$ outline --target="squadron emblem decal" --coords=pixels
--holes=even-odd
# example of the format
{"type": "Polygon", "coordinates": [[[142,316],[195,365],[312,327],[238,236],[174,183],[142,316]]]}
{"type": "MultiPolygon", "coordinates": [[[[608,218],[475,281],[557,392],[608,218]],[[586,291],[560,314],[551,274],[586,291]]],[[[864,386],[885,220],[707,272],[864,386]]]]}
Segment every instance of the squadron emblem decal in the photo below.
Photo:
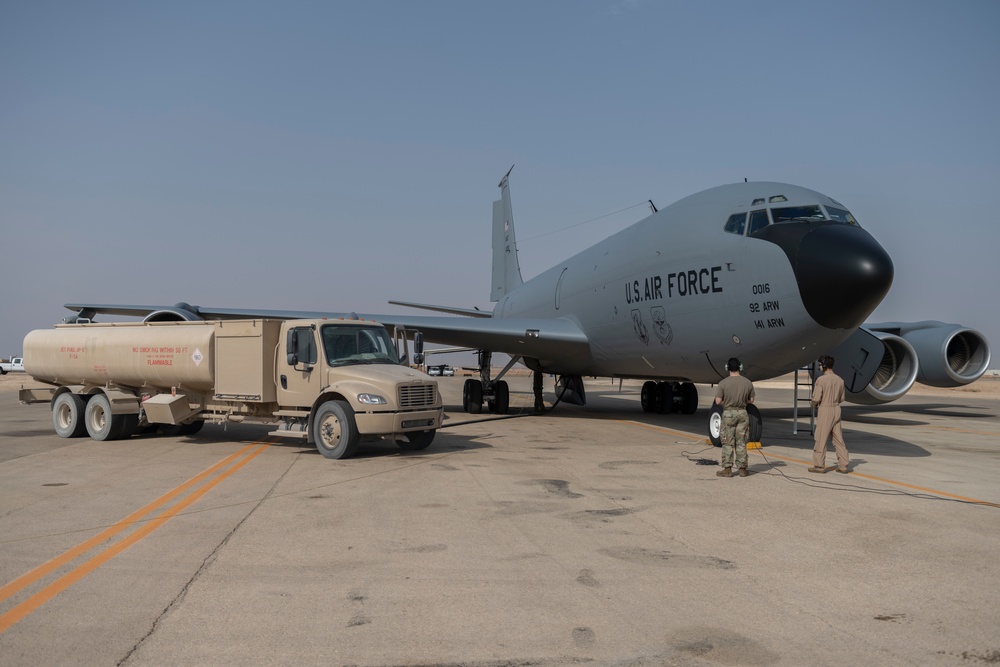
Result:
{"type": "Polygon", "coordinates": [[[632,309],[631,311],[634,330],[637,336],[644,344],[648,345],[649,341],[649,336],[648,331],[642,320],[642,316],[640,310],[636,309],[632,309]]]}
{"type": "Polygon", "coordinates": [[[665,309],[662,307],[653,307],[650,311],[651,317],[653,324],[653,331],[662,344],[670,345],[673,337],[672,327],[665,320],[665,309]]]}

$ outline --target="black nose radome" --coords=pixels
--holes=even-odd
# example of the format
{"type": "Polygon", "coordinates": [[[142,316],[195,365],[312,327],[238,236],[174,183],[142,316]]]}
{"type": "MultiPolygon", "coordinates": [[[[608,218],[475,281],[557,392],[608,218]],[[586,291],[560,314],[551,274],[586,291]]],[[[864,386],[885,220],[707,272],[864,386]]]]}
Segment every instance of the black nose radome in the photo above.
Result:
{"type": "Polygon", "coordinates": [[[755,236],[778,244],[788,256],[795,274],[803,303],[810,316],[820,325],[835,329],[852,329],[860,326],[886,295],[893,281],[893,264],[888,254],[868,232],[855,225],[803,222],[772,225],[755,236]]]}

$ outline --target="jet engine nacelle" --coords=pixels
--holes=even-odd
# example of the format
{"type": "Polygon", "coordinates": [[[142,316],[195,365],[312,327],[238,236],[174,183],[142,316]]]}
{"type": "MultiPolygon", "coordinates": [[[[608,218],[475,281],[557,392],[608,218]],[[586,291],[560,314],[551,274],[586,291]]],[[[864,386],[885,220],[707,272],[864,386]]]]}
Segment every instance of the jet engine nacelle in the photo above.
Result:
{"type": "Polygon", "coordinates": [[[198,314],[198,307],[182,302],[180,302],[171,307],[160,309],[150,313],[142,320],[146,322],[194,321],[202,321],[204,318],[198,314]]]}
{"type": "Polygon", "coordinates": [[[899,399],[910,389],[917,378],[920,364],[914,347],[903,338],[893,334],[876,331],[870,332],[880,339],[884,346],[883,356],[872,380],[864,390],[856,393],[846,392],[846,400],[852,403],[868,405],[879,405],[899,399]]]}
{"type": "Polygon", "coordinates": [[[901,335],[915,350],[919,360],[918,382],[931,386],[950,388],[968,384],[980,378],[988,368],[991,357],[991,352],[989,344],[985,337],[977,331],[960,325],[939,323],[920,323],[929,326],[902,331],[901,335]]]}

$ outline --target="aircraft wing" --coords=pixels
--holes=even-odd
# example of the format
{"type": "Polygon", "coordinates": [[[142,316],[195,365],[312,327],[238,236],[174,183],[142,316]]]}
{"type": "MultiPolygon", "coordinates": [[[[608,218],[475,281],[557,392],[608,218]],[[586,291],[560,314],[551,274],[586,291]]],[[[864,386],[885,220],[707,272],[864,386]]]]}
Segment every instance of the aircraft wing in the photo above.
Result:
{"type": "Polygon", "coordinates": [[[161,320],[240,319],[258,318],[281,319],[358,318],[376,321],[387,326],[421,332],[427,342],[465,348],[484,349],[498,353],[533,358],[567,367],[584,367],[590,356],[590,344],[585,334],[574,321],[566,318],[513,318],[495,319],[490,316],[450,317],[370,314],[347,312],[212,308],[179,303],[172,306],[92,304],[65,304],[66,308],[77,311],[82,318],[92,318],[97,314],[143,317],[151,321],[161,320]]]}

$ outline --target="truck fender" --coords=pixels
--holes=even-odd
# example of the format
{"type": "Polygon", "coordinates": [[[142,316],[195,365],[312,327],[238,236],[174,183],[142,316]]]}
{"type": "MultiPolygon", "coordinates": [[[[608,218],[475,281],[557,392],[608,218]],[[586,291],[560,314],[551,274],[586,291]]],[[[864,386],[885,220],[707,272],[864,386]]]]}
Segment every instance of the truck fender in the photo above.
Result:
{"type": "Polygon", "coordinates": [[[85,398],[103,393],[107,398],[111,407],[111,414],[115,415],[130,414],[139,414],[140,410],[140,404],[139,397],[132,393],[122,390],[96,387],[90,390],[85,398]]]}
{"type": "Polygon", "coordinates": [[[311,407],[308,418],[307,425],[307,429],[308,433],[307,442],[309,444],[315,445],[313,430],[313,426],[316,414],[319,407],[328,401],[335,400],[340,400],[352,404],[344,395],[336,392],[332,392],[327,390],[320,394],[311,407]]]}
{"type": "Polygon", "coordinates": [[[80,395],[85,400],[90,396],[85,393],[85,389],[83,385],[63,385],[53,390],[51,395],[50,406],[54,404],[55,400],[61,395],[67,393],[72,393],[80,395]]]}

